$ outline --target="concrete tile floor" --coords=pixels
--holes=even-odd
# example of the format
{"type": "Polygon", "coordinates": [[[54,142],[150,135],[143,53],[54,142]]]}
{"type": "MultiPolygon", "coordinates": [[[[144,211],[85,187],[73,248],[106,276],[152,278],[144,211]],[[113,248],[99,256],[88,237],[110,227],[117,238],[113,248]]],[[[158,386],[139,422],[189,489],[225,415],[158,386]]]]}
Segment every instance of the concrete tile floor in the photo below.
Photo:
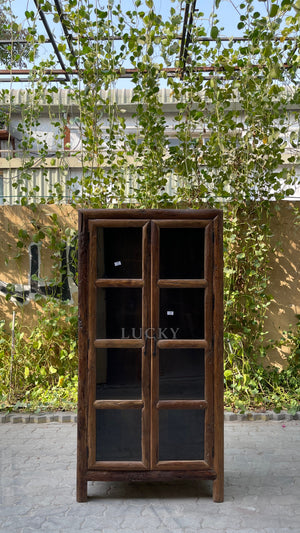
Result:
{"type": "Polygon", "coordinates": [[[190,481],[158,484],[154,483],[89,483],[89,502],[78,504],[75,499],[76,471],[76,424],[52,422],[41,424],[20,424],[8,423],[0,425],[0,533],[28,533],[36,531],[52,533],[89,533],[93,532],[110,533],[196,533],[200,531],[207,533],[300,533],[300,420],[286,421],[238,421],[225,423],[225,501],[221,504],[213,503],[211,497],[211,483],[190,481]]]}

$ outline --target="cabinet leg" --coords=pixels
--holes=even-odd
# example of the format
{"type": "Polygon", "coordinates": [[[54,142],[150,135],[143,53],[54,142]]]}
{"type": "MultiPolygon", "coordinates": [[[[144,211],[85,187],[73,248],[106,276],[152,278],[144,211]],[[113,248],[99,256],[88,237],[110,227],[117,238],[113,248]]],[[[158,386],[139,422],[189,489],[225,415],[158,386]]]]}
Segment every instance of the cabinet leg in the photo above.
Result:
{"type": "Polygon", "coordinates": [[[87,481],[84,479],[78,479],[77,482],[77,502],[82,503],[87,502],[88,498],[87,497],[87,481]]]}
{"type": "Polygon", "coordinates": [[[224,481],[223,476],[218,476],[213,482],[213,501],[217,503],[222,503],[224,500],[224,481]]]}

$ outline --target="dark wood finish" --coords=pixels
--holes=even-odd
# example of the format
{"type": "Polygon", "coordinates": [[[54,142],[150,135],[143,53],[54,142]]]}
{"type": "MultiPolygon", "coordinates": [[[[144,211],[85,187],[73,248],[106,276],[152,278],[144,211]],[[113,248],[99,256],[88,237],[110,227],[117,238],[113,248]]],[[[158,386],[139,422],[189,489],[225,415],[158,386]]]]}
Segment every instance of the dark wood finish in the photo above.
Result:
{"type": "Polygon", "coordinates": [[[157,410],[158,409],[206,409],[208,405],[207,401],[205,400],[159,400],[156,405],[157,410]]]}
{"type": "Polygon", "coordinates": [[[223,218],[221,212],[214,220],[214,255],[215,259],[213,287],[214,293],[214,388],[214,460],[213,465],[218,474],[216,479],[213,484],[213,500],[216,502],[223,502],[224,498],[224,404],[223,389],[224,385],[223,370],[223,252],[222,248],[223,236],[223,218]]]}
{"type": "Polygon", "coordinates": [[[107,210],[79,210],[79,353],[77,492],[78,501],[87,501],[87,481],[117,480],[154,481],[177,479],[213,479],[213,499],[218,502],[223,501],[224,470],[223,403],[223,365],[222,220],[222,213],[218,210],[133,210],[129,209],[107,210]],[[119,338],[96,338],[96,293],[99,288],[117,288],[141,289],[142,296],[142,338],[119,338]],[[125,279],[97,278],[97,231],[101,228],[142,228],[142,277],[125,279]],[[141,354],[141,399],[136,395],[131,398],[127,391],[124,399],[96,399],[96,349],[139,349],[141,354]],[[164,350],[199,350],[204,350],[203,370],[204,394],[196,399],[190,394],[187,399],[178,395],[159,398],[160,353],[164,350]],[[109,416],[119,421],[118,409],[125,414],[125,420],[135,420],[134,412],[141,411],[141,460],[138,460],[138,449],[129,455],[121,451],[119,459],[126,457],[131,460],[110,460],[115,454],[100,451],[97,442],[97,458],[104,457],[102,461],[96,460],[96,419],[107,425],[108,415],[102,418],[101,410],[113,410],[109,416]],[[197,320],[204,320],[204,329],[185,329],[190,339],[159,338],[160,321],[168,326],[163,314],[168,296],[174,299],[175,289],[180,289],[179,295],[186,309],[187,295],[191,289],[198,289],[199,299],[205,298],[198,311],[193,311],[195,304],[188,313],[196,313],[197,320]],[[173,452],[173,459],[169,460],[169,437],[165,432],[161,435],[163,450],[159,460],[160,412],[162,428],[166,420],[177,427],[178,412],[185,428],[186,422],[180,410],[190,412],[189,420],[199,420],[198,436],[193,442],[194,450],[181,453],[173,452]],[[188,233],[187,258],[183,270],[173,251],[173,243],[177,244],[173,233],[170,245],[166,228],[202,228],[198,231],[201,252],[194,264],[201,264],[204,256],[204,267],[199,273],[200,279],[195,279],[199,271],[194,267],[189,278],[189,260],[194,257],[189,252],[194,234],[188,233]],[[165,269],[164,264],[168,265],[168,244],[174,258],[173,267],[165,269]],[[164,255],[159,256],[161,227],[164,232],[161,237],[166,246],[164,255]],[[160,290],[171,289],[162,293],[162,310],[160,310],[160,290]],[[173,273],[172,280],[160,278],[160,268],[164,278],[173,273]],[[183,274],[183,279],[173,279],[183,274]],[[199,335],[204,338],[192,338],[199,335]]]}
{"type": "Polygon", "coordinates": [[[90,468],[95,463],[96,457],[96,412],[94,408],[94,401],[96,397],[96,363],[95,359],[96,355],[96,346],[92,341],[96,336],[96,293],[94,288],[96,277],[97,245],[96,244],[97,240],[96,233],[96,227],[89,225],[90,233],[89,256],[89,272],[88,287],[89,303],[88,307],[89,319],[89,338],[88,361],[88,389],[89,403],[88,426],[88,447],[89,451],[88,456],[88,464],[90,468]]]}
{"type": "Polygon", "coordinates": [[[196,479],[214,480],[218,474],[213,470],[205,469],[199,470],[186,471],[188,470],[177,470],[145,471],[134,471],[130,472],[126,471],[110,471],[89,470],[85,478],[89,481],[139,481],[143,482],[152,481],[169,481],[173,480],[196,479]]]}
{"type": "Polygon", "coordinates": [[[159,461],[156,466],[158,470],[171,470],[169,469],[178,470],[188,470],[186,471],[193,470],[191,471],[198,469],[203,472],[212,470],[208,464],[204,461],[202,460],[194,461],[188,460],[190,461],[179,460],[181,461],[159,461]]]}
{"type": "Polygon", "coordinates": [[[216,209],[206,209],[196,210],[188,209],[184,210],[170,209],[114,209],[116,210],[108,209],[82,209],[78,211],[84,218],[91,221],[97,219],[100,221],[104,219],[110,219],[114,224],[113,220],[135,220],[144,219],[144,221],[153,220],[175,219],[176,220],[194,219],[201,220],[211,220],[221,215],[221,211],[216,209]]]}
{"type": "Polygon", "coordinates": [[[95,286],[100,288],[105,287],[125,287],[123,288],[129,287],[127,288],[133,287],[142,288],[144,285],[144,281],[139,279],[108,279],[102,278],[104,279],[96,279],[95,284],[95,286]]]}
{"type": "MultiPolygon", "coordinates": [[[[170,228],[183,227],[182,221],[180,217],[175,221],[173,220],[155,220],[155,222],[159,227],[164,228],[170,228]]],[[[199,228],[205,227],[211,222],[208,220],[185,220],[184,223],[184,227],[190,228],[194,228],[198,227],[199,228]]]]}
{"type": "Polygon", "coordinates": [[[161,349],[180,348],[207,348],[207,341],[205,340],[191,339],[170,339],[166,340],[162,339],[162,340],[157,341],[157,347],[161,349]]]}
{"type": "Polygon", "coordinates": [[[94,342],[95,349],[96,348],[143,348],[144,344],[144,340],[140,339],[96,339],[94,342]]]}
{"type": "Polygon", "coordinates": [[[144,405],[144,404],[143,400],[96,400],[92,403],[96,409],[141,409],[144,405]]]}
{"type": "Polygon", "coordinates": [[[144,465],[148,468],[150,468],[150,448],[151,426],[151,343],[146,338],[146,331],[151,323],[151,244],[150,240],[151,234],[151,224],[150,221],[143,226],[143,242],[142,240],[143,253],[142,274],[144,283],[142,296],[144,305],[143,305],[142,328],[144,335],[143,357],[142,358],[142,398],[144,406],[142,410],[142,460],[144,465]]]}
{"type": "Polygon", "coordinates": [[[78,285],[79,312],[78,323],[78,345],[79,353],[78,396],[77,421],[77,502],[87,502],[87,485],[86,474],[88,466],[87,463],[87,437],[88,415],[88,398],[86,392],[86,386],[88,379],[88,366],[87,362],[88,346],[88,295],[87,291],[88,277],[88,241],[89,235],[86,229],[86,219],[82,213],[79,213],[78,226],[78,266],[79,270],[78,285]]]}
{"type": "MultiPolygon", "coordinates": [[[[104,220],[104,216],[103,219],[91,220],[89,220],[89,228],[91,231],[91,228],[96,227],[141,227],[145,225],[148,221],[146,219],[136,220],[131,220],[130,218],[122,220],[122,219],[117,220],[109,217],[109,220],[105,219],[104,220]]],[[[111,217],[112,216],[112,212],[110,212],[111,217]]]]}
{"type": "MultiPolygon", "coordinates": [[[[159,413],[157,407],[156,407],[159,400],[159,350],[157,338],[151,338],[151,352],[152,356],[151,361],[151,437],[150,452],[151,460],[150,464],[152,469],[156,468],[159,458],[159,413]]],[[[159,250],[159,233],[157,224],[153,221],[151,223],[151,325],[156,332],[159,326],[159,309],[160,303],[158,282],[159,276],[159,256],[157,251],[159,250]]]]}
{"type": "Polygon", "coordinates": [[[213,393],[214,389],[213,360],[214,362],[213,353],[213,265],[213,231],[212,222],[205,228],[205,277],[208,283],[205,293],[205,337],[207,344],[205,351],[205,397],[207,404],[207,408],[205,420],[205,459],[209,465],[213,466],[213,459],[212,455],[213,449],[214,427],[214,402],[213,393]]]}
{"type": "Polygon", "coordinates": [[[97,470],[100,471],[104,470],[115,471],[121,470],[128,471],[145,471],[146,469],[144,463],[140,461],[101,461],[97,461],[93,466],[93,470],[97,470]]]}
{"type": "Polygon", "coordinates": [[[168,280],[163,279],[159,279],[157,283],[159,288],[205,288],[209,285],[208,284],[207,280],[197,280],[191,279],[187,280],[183,279],[176,280],[166,279],[168,280]]]}

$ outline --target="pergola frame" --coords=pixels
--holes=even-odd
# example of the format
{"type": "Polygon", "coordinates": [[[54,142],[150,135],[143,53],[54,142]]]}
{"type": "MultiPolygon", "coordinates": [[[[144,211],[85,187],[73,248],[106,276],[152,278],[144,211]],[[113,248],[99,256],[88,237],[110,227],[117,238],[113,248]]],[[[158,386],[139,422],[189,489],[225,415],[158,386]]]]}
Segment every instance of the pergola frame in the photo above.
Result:
{"type": "MultiPolygon", "coordinates": [[[[67,68],[58,47],[44,12],[38,0],[34,0],[38,12],[48,37],[44,42],[51,45],[61,68],[51,69],[46,69],[45,74],[54,76],[52,81],[63,82],[63,83],[71,81],[70,75],[79,75],[80,71],[75,51],[73,45],[75,39],[69,32],[66,23],[66,18],[61,5],[60,0],[54,0],[55,6],[60,19],[61,26],[67,42],[70,53],[74,57],[76,68],[67,68]]],[[[187,69],[188,47],[191,41],[191,28],[193,23],[197,0],[185,0],[184,14],[182,30],[180,34],[174,35],[173,40],[181,40],[180,52],[179,57],[180,67],[166,67],[161,70],[166,73],[168,77],[174,77],[178,76],[182,78],[187,69]]],[[[33,70],[21,68],[23,69],[0,69],[0,82],[25,82],[30,79],[22,77],[30,74],[33,70]],[[2,78],[6,75],[10,75],[10,78],[2,78]],[[14,80],[12,76],[18,76],[14,80]]],[[[211,66],[201,66],[192,68],[193,72],[205,73],[218,72],[222,72],[226,68],[211,66]]],[[[120,78],[131,78],[139,70],[134,68],[128,68],[118,72],[120,78]]],[[[241,42],[250,40],[246,37],[217,37],[221,42],[241,42]]],[[[216,42],[216,39],[209,37],[196,37],[197,42],[216,42]]],[[[103,37],[103,40],[121,40],[123,38],[116,36],[103,37]]],[[[5,39],[1,39],[0,45],[11,45],[12,41],[5,39]]],[[[13,42],[23,44],[28,43],[24,38],[13,42]]],[[[282,65],[282,69],[288,69],[292,66],[287,63],[282,65]]],[[[262,69],[263,65],[250,65],[254,68],[262,69]]],[[[289,41],[297,41],[297,37],[289,37],[289,41]]],[[[234,66],[234,71],[238,71],[242,68],[238,66],[234,66]]],[[[279,37],[274,36],[273,41],[279,41],[279,37]]]]}

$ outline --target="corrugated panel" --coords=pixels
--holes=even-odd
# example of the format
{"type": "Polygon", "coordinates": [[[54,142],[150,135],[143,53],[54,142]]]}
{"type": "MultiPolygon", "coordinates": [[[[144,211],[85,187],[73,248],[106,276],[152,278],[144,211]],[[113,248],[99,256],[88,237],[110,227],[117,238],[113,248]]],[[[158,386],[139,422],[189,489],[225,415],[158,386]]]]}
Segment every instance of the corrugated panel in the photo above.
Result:
{"type": "Polygon", "coordinates": [[[70,173],[57,168],[50,168],[44,173],[43,169],[29,170],[30,179],[22,178],[22,172],[17,169],[9,170],[3,170],[2,181],[2,187],[3,203],[10,205],[20,204],[22,197],[30,199],[35,199],[39,200],[43,198],[50,200],[54,192],[56,199],[59,192],[64,202],[68,201],[70,197],[70,190],[66,183],[70,173]]]}
{"type": "MultiPolygon", "coordinates": [[[[32,94],[26,90],[20,89],[18,90],[14,89],[5,95],[4,99],[2,99],[2,103],[8,106],[12,103],[12,107],[16,107],[25,104],[29,106],[32,104],[32,94]]],[[[104,99],[108,98],[113,102],[119,104],[130,104],[133,94],[133,89],[115,89],[108,91],[100,91],[99,96],[104,99]]],[[[57,93],[50,93],[53,100],[52,105],[57,106],[61,105],[67,107],[78,104],[72,96],[72,91],[64,89],[59,89],[57,93]]],[[[164,88],[159,91],[158,96],[162,104],[176,103],[177,100],[174,97],[171,90],[167,88],[164,88]]],[[[48,108],[47,100],[42,98],[40,101],[41,104],[45,104],[48,108]]]]}
{"type": "MultiPolygon", "coordinates": [[[[81,173],[81,169],[70,169],[66,171],[56,168],[47,169],[46,175],[41,168],[30,172],[30,179],[25,180],[16,187],[13,185],[23,176],[17,169],[11,170],[3,170],[2,177],[0,174],[0,202],[9,205],[21,204],[22,197],[25,198],[40,201],[42,197],[47,201],[51,200],[54,192],[56,202],[59,193],[62,203],[69,202],[73,191],[67,186],[66,182],[70,177],[78,176],[80,182],[81,173]],[[28,191],[23,189],[27,187],[28,191]]],[[[127,200],[133,197],[135,192],[138,188],[137,180],[137,176],[132,173],[125,171],[126,182],[125,189],[125,195],[127,200]]],[[[178,184],[177,177],[171,173],[166,176],[167,182],[162,193],[164,192],[171,196],[175,195],[178,184]]],[[[79,183],[77,187],[75,184],[71,188],[81,188],[79,183]]]]}

